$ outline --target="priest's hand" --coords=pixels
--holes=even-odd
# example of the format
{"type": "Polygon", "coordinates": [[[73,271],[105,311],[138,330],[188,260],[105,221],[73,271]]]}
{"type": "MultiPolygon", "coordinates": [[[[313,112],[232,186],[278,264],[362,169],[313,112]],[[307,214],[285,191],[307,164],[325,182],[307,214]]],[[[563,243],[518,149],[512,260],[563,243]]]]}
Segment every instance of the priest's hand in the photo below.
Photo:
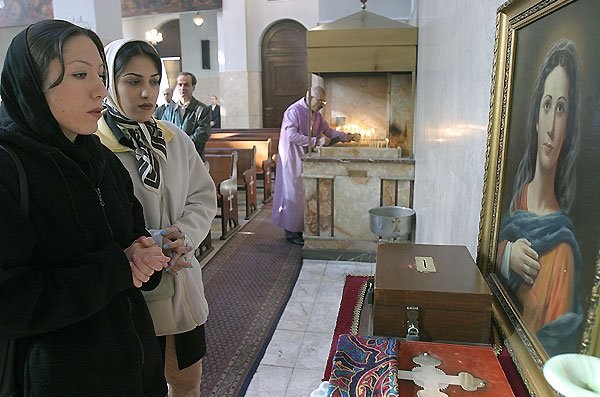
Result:
{"type": "Polygon", "coordinates": [[[322,136],[321,136],[317,142],[317,145],[320,146],[327,146],[331,143],[331,139],[328,137],[324,135],[322,136]]]}
{"type": "Polygon", "coordinates": [[[359,142],[361,140],[361,136],[360,133],[354,133],[356,134],[350,133],[348,133],[347,136],[350,141],[354,141],[359,142]]]}

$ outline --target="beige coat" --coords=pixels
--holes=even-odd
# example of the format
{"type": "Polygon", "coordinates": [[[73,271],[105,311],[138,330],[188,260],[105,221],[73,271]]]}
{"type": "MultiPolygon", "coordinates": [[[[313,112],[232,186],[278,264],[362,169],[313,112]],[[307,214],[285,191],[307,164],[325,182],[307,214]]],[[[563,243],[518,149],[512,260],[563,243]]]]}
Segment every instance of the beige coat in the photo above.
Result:
{"type": "MultiPolygon", "coordinates": [[[[104,119],[100,118],[97,133],[103,144],[113,151],[128,170],[133,181],[135,195],[142,204],[147,228],[151,232],[174,225],[191,238],[195,250],[210,231],[212,221],[217,211],[215,186],[192,141],[183,131],[170,122],[162,121],[158,123],[164,134],[167,150],[167,162],[160,160],[161,183],[159,191],[153,191],[143,186],[138,173],[134,155],[131,149],[118,143],[104,119]]],[[[145,295],[154,323],[156,334],[160,336],[187,332],[206,322],[208,314],[208,306],[204,292],[201,267],[195,257],[192,258],[192,268],[180,270],[176,277],[163,272],[163,280],[157,290],[145,295]],[[164,294],[172,281],[174,293],[169,297],[164,294]]]]}

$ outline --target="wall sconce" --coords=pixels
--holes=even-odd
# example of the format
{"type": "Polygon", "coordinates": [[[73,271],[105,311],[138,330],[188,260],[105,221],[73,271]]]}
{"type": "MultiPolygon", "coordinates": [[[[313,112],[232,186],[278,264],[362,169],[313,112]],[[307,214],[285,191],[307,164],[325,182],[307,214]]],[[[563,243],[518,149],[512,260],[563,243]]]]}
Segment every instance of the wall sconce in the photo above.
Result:
{"type": "Polygon", "coordinates": [[[163,40],[163,36],[161,32],[160,32],[156,29],[153,28],[145,33],[145,39],[152,44],[155,45],[163,40]]]}
{"type": "Polygon", "coordinates": [[[196,26],[200,26],[203,24],[204,20],[200,13],[198,11],[195,16],[193,18],[193,22],[196,26]]]}

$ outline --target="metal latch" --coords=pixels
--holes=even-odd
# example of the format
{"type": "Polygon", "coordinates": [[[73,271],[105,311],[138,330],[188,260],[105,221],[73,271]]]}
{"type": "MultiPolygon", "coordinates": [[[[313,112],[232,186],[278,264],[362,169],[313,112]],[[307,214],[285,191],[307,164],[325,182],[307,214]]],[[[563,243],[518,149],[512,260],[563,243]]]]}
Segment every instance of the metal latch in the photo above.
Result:
{"type": "Polygon", "coordinates": [[[418,307],[414,306],[407,306],[406,311],[407,309],[407,332],[406,339],[410,341],[419,341],[420,339],[419,333],[418,312],[418,307]]]}

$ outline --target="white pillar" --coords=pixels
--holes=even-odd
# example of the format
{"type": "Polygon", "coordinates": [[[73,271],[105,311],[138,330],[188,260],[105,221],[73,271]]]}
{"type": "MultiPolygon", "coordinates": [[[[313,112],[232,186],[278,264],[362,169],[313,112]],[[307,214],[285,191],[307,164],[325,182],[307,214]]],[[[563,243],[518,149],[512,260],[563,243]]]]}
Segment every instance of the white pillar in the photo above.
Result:
{"type": "Polygon", "coordinates": [[[95,31],[104,42],[104,44],[123,37],[121,6],[120,0],[53,0],[54,18],[59,19],[67,20],[95,31]]]}
{"type": "Polygon", "coordinates": [[[246,0],[228,0],[223,2],[222,13],[218,14],[217,20],[218,26],[218,56],[220,76],[220,90],[222,109],[226,107],[226,114],[222,116],[222,125],[226,128],[240,128],[259,127],[258,122],[251,115],[256,114],[250,103],[252,93],[250,87],[254,87],[254,92],[258,92],[260,85],[255,76],[251,75],[248,70],[248,51],[246,39],[247,35],[247,19],[246,0]]]}

